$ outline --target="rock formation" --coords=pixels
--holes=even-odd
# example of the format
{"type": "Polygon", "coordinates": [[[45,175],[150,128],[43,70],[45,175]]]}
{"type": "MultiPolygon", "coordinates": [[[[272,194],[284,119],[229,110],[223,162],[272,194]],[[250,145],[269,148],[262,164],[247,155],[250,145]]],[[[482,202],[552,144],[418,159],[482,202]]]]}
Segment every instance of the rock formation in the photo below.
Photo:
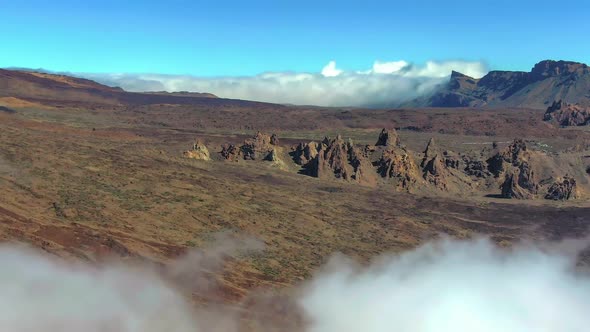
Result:
{"type": "Polygon", "coordinates": [[[399,137],[395,129],[388,130],[384,128],[381,132],[375,145],[376,146],[399,146],[400,142],[399,137]]]}
{"type": "Polygon", "coordinates": [[[273,145],[278,146],[279,144],[279,140],[277,135],[273,133],[270,138],[270,144],[273,145]]]}
{"type": "Polygon", "coordinates": [[[397,189],[410,190],[420,177],[420,172],[410,153],[404,148],[394,146],[390,146],[388,149],[384,150],[380,159],[376,163],[378,173],[384,178],[395,180],[395,185],[397,189]]]}
{"type": "Polygon", "coordinates": [[[353,169],[352,179],[362,184],[369,185],[373,186],[377,184],[377,176],[373,167],[373,166],[361,149],[353,146],[351,142],[349,147],[348,156],[349,162],[353,169]]]}
{"type": "Polygon", "coordinates": [[[487,159],[486,161],[488,165],[487,169],[491,173],[496,177],[498,177],[511,165],[517,167],[524,161],[528,160],[530,155],[527,149],[526,143],[521,139],[515,139],[505,150],[496,152],[493,156],[487,159]]]}
{"type": "Polygon", "coordinates": [[[446,167],[442,159],[439,155],[436,155],[433,157],[424,164],[423,171],[423,178],[428,182],[436,186],[437,188],[445,190],[447,189],[447,177],[448,175],[446,167]]]}
{"type": "Polygon", "coordinates": [[[435,143],[434,138],[430,138],[430,139],[423,153],[424,155],[420,165],[421,168],[424,168],[428,162],[429,162],[436,156],[440,153],[440,151],[438,147],[437,147],[435,143]]]}
{"type": "Polygon", "coordinates": [[[524,159],[528,158],[528,153],[526,143],[521,139],[515,139],[506,149],[501,155],[504,161],[509,163],[515,166],[519,166],[524,159]]]}
{"type": "MultiPolygon", "coordinates": [[[[448,189],[447,184],[447,177],[450,175],[447,166],[446,158],[439,148],[436,144],[433,138],[431,138],[428,143],[426,148],[423,153],[423,158],[420,165],[423,172],[423,178],[429,183],[433,184],[438,188],[444,190],[448,189]]],[[[449,160],[449,164],[454,164],[455,161],[449,160]]]]}
{"type": "Polygon", "coordinates": [[[567,200],[577,198],[577,185],[575,179],[567,175],[560,180],[555,181],[549,188],[547,193],[544,197],[545,199],[558,200],[567,200]]]}
{"type": "Polygon", "coordinates": [[[193,145],[192,149],[184,152],[184,156],[187,158],[201,160],[209,161],[211,160],[209,151],[205,145],[201,140],[197,139],[193,145]]]}
{"type": "Polygon", "coordinates": [[[258,132],[254,137],[250,139],[246,139],[240,149],[245,160],[265,160],[275,147],[273,143],[278,143],[278,139],[275,134],[272,136],[258,132]]]}
{"type": "Polygon", "coordinates": [[[346,180],[350,180],[353,172],[351,166],[348,161],[348,151],[353,147],[350,146],[338,135],[334,140],[327,137],[323,140],[318,150],[316,157],[311,160],[307,165],[307,174],[316,177],[323,178],[332,176],[346,180]]]}
{"type": "MultiPolygon", "coordinates": [[[[550,183],[546,182],[538,183],[536,171],[543,172],[543,167],[532,167],[546,157],[530,150],[522,139],[516,139],[504,149],[498,150],[497,143],[491,157],[484,159],[491,152],[487,147],[478,154],[472,152],[469,156],[440,148],[434,139],[430,139],[420,159],[416,159],[416,155],[401,144],[395,131],[383,129],[375,145],[358,146],[340,136],[333,138],[326,137],[319,143],[315,142],[301,143],[291,148],[290,154],[295,164],[302,166],[300,173],[310,176],[325,179],[337,179],[372,186],[380,184],[393,185],[395,189],[413,192],[427,192],[434,188],[455,194],[463,195],[500,186],[502,198],[531,199],[537,198],[542,186],[544,194],[539,196],[549,199],[565,200],[576,196],[576,183],[570,176],[555,182],[548,188],[550,183]]],[[[271,162],[274,166],[287,170],[290,168],[281,158],[283,151],[281,147],[272,143],[278,143],[276,136],[257,133],[254,137],[245,140],[243,146],[223,145],[221,153],[222,158],[228,160],[258,160],[271,162]]],[[[193,150],[200,150],[201,143],[197,143],[193,150]]],[[[539,173],[546,177],[547,173],[539,173]]]]}
{"type": "Polygon", "coordinates": [[[276,134],[269,135],[257,131],[257,134],[251,138],[245,140],[243,144],[239,147],[233,144],[226,144],[222,145],[222,150],[220,154],[223,159],[229,161],[250,160],[271,161],[276,166],[282,169],[286,169],[286,166],[279,156],[282,149],[278,144],[279,140],[276,134]]]}
{"type": "Polygon", "coordinates": [[[279,153],[278,150],[282,148],[277,147],[272,149],[270,153],[266,156],[264,160],[272,162],[272,165],[284,170],[288,168],[287,167],[283,160],[279,157],[279,153]]]}
{"type": "Polygon", "coordinates": [[[241,155],[241,149],[232,144],[226,144],[222,145],[222,150],[220,153],[221,157],[225,160],[232,161],[237,161],[240,159],[241,155]]]}
{"type": "Polygon", "coordinates": [[[461,159],[460,156],[451,151],[444,151],[443,154],[445,166],[448,168],[456,169],[460,169],[463,163],[462,157],[461,159]]]}
{"type": "Polygon", "coordinates": [[[505,198],[528,199],[534,198],[538,191],[539,186],[535,179],[535,174],[527,162],[522,162],[519,166],[517,170],[514,170],[506,175],[505,179],[501,186],[501,195],[505,198]]]}
{"type": "Polygon", "coordinates": [[[554,101],[552,105],[548,107],[544,115],[543,121],[553,121],[562,126],[575,126],[590,125],[590,108],[577,105],[569,104],[562,102],[562,100],[554,101]]]}
{"type": "Polygon", "coordinates": [[[291,154],[295,162],[303,167],[303,173],[314,177],[323,178],[336,178],[368,185],[375,185],[377,177],[375,171],[363,150],[359,149],[351,141],[345,142],[339,134],[335,139],[325,138],[319,145],[314,142],[299,144],[291,154]]]}
{"type": "Polygon", "coordinates": [[[293,150],[291,154],[296,164],[303,166],[307,164],[317,156],[320,147],[317,142],[312,142],[306,143],[301,143],[296,147],[293,150]]]}
{"type": "Polygon", "coordinates": [[[466,166],[463,169],[466,175],[475,177],[480,178],[484,178],[488,177],[492,175],[487,166],[485,162],[480,160],[473,160],[465,157],[464,162],[466,166]]]}

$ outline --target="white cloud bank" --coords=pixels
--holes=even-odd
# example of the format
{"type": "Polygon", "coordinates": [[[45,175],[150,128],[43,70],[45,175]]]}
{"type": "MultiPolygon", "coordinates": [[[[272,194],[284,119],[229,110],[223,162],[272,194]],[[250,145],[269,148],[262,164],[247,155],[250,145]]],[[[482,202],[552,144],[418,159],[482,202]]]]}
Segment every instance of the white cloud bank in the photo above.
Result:
{"type": "Polygon", "coordinates": [[[438,85],[445,82],[453,70],[478,78],[488,73],[487,66],[481,62],[453,61],[429,61],[423,65],[416,65],[402,60],[400,61],[384,62],[376,61],[370,69],[363,71],[349,71],[338,68],[336,61],[330,61],[319,73],[273,72],[264,73],[254,76],[232,77],[202,77],[183,75],[137,74],[81,74],[79,75],[112,86],[119,86],[129,91],[184,91],[213,93],[219,97],[291,104],[329,106],[395,106],[431,92],[438,85]]]}
{"type": "MultiPolygon", "coordinates": [[[[367,267],[361,267],[344,258],[335,258],[317,275],[300,289],[296,298],[309,322],[305,328],[292,331],[321,332],[560,332],[588,332],[590,305],[590,276],[574,270],[575,258],[558,252],[531,247],[522,247],[503,252],[485,240],[466,242],[445,241],[433,243],[397,256],[386,256],[367,267]]],[[[178,291],[151,271],[115,265],[98,267],[60,261],[30,251],[3,246],[0,250],[0,330],[15,332],[53,331],[58,332],[90,331],[149,332],[235,332],[243,330],[240,322],[226,307],[205,312],[188,304],[178,291]]],[[[200,254],[197,260],[190,259],[191,264],[182,264],[182,270],[197,274],[204,263],[207,269],[222,256],[217,249],[210,254],[200,254]]],[[[271,328],[269,321],[261,320],[262,330],[291,330],[271,328]]],[[[178,266],[173,266],[172,277],[177,278],[178,266]]],[[[575,248],[559,247],[563,251],[576,252],[575,248]]],[[[188,274],[179,279],[184,283],[188,274]]]]}
{"type": "Polygon", "coordinates": [[[572,258],[530,247],[504,253],[485,240],[472,242],[445,242],[428,245],[394,258],[389,257],[366,268],[361,268],[348,261],[340,259],[333,260],[326,270],[314,279],[305,291],[301,302],[311,321],[309,332],[390,332],[558,332],[563,331],[576,332],[589,331],[590,321],[587,314],[590,309],[590,276],[574,272],[574,262],[572,258]]]}

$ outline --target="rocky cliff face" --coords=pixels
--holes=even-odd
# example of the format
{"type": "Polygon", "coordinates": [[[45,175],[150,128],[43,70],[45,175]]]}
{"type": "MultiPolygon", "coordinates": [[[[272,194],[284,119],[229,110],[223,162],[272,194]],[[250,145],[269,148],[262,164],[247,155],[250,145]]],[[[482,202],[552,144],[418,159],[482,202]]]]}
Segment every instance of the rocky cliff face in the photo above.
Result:
{"type": "Polygon", "coordinates": [[[480,79],[470,77],[457,72],[453,72],[448,83],[429,97],[413,101],[409,106],[432,107],[519,107],[544,109],[555,100],[562,100],[568,103],[575,104],[590,105],[590,68],[585,64],[573,62],[545,60],[536,64],[530,72],[502,71],[492,71],[480,79]]]}

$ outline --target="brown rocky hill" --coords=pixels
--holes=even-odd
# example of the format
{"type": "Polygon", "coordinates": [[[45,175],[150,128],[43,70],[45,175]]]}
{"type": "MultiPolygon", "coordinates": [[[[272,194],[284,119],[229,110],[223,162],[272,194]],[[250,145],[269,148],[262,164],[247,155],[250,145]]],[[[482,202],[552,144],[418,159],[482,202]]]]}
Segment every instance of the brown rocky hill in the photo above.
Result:
{"type": "Polygon", "coordinates": [[[457,72],[453,72],[449,82],[438,91],[429,97],[412,102],[410,106],[453,107],[517,107],[539,109],[545,109],[555,100],[562,100],[568,103],[590,104],[590,68],[585,64],[574,62],[545,60],[536,64],[530,72],[506,71],[491,71],[479,80],[457,72]]]}
{"type": "Polygon", "coordinates": [[[12,97],[21,99],[44,100],[57,100],[86,101],[91,103],[112,104],[117,104],[116,96],[124,92],[121,89],[108,87],[89,80],[76,78],[63,75],[54,75],[42,73],[0,69],[0,97],[12,97]]]}
{"type": "Polygon", "coordinates": [[[115,105],[168,104],[197,104],[213,100],[216,96],[205,93],[177,92],[170,93],[166,92],[140,93],[127,92],[120,88],[103,85],[91,80],[64,75],[28,71],[0,69],[0,97],[10,97],[19,99],[46,103],[50,102],[84,104],[115,105]]]}

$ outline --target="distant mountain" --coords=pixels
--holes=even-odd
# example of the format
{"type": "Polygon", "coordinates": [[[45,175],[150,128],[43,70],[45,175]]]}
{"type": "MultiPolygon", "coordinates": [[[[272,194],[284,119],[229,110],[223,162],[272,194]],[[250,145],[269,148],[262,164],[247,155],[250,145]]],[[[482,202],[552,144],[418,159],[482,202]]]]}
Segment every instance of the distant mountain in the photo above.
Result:
{"type": "Polygon", "coordinates": [[[107,105],[152,104],[190,104],[206,102],[204,101],[218,98],[214,95],[205,93],[183,92],[174,92],[134,93],[125,91],[120,88],[103,85],[91,80],[58,74],[54,74],[40,71],[0,69],[0,97],[11,97],[31,101],[69,103],[85,103],[107,105]]]}
{"type": "Polygon", "coordinates": [[[530,72],[506,71],[492,71],[480,79],[476,79],[460,73],[453,71],[449,82],[441,87],[432,95],[415,100],[403,106],[426,107],[520,107],[526,108],[545,109],[557,100],[572,104],[590,105],[590,68],[585,64],[574,62],[545,60],[536,64],[530,72]]]}
{"type": "Polygon", "coordinates": [[[122,89],[105,86],[90,80],[83,79],[62,75],[46,74],[48,73],[0,69],[0,97],[14,97],[23,99],[44,100],[77,101],[83,101],[106,104],[113,104],[117,103],[115,96],[123,91],[122,89]]]}

